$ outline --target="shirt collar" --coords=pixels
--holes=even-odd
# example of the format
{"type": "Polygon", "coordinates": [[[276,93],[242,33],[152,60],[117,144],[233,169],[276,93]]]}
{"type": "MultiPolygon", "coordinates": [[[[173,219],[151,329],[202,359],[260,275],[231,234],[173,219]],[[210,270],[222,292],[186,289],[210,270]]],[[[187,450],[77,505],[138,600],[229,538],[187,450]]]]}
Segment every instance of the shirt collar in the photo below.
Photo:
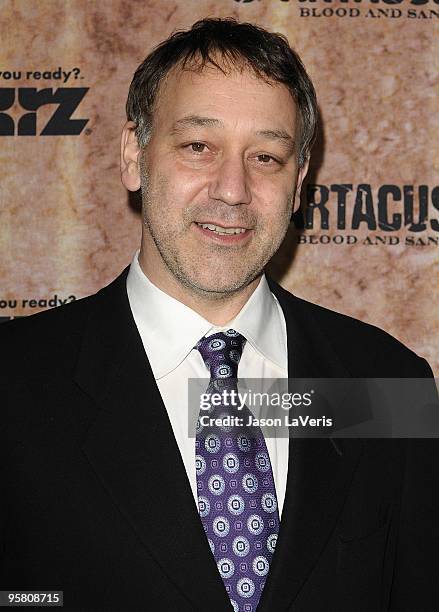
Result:
{"type": "Polygon", "coordinates": [[[180,365],[201,338],[206,335],[232,328],[242,334],[257,352],[281,368],[286,362],[287,348],[286,344],[285,323],[275,297],[271,292],[264,274],[253,293],[236,317],[224,326],[215,326],[190,308],[161,290],[153,284],[143,272],[138,261],[138,250],[131,264],[127,279],[127,290],[130,306],[146,352],[156,379],[160,379],[180,365]]]}

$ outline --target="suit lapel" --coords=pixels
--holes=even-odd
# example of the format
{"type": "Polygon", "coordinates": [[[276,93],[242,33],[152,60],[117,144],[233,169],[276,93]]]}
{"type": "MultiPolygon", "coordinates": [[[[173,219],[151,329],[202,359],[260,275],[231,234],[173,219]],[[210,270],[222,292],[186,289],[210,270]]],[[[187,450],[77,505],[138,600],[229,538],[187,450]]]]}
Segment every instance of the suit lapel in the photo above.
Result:
{"type": "MultiPolygon", "coordinates": [[[[288,610],[294,601],[318,560],[334,528],[348,490],[349,484],[362,450],[361,440],[339,440],[290,438],[287,486],[279,536],[269,576],[257,612],[281,611],[288,610]]],[[[350,376],[345,367],[333,350],[317,321],[301,301],[293,297],[270,279],[270,289],[278,299],[286,318],[288,350],[289,378],[346,378],[350,376]]]]}
{"type": "Polygon", "coordinates": [[[151,555],[185,598],[198,610],[222,611],[230,605],[200,521],[182,459],[163,403],[130,310],[125,286],[126,272],[96,296],[94,309],[89,320],[78,362],[76,380],[80,387],[99,404],[100,410],[88,433],[83,449],[88,459],[105,487],[151,555]]]}

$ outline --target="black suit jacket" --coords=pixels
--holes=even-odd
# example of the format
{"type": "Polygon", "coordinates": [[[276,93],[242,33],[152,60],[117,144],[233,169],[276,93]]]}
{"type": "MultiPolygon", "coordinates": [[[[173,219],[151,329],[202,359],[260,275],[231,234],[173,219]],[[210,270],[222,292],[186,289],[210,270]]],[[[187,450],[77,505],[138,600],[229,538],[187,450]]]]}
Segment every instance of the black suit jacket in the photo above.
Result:
{"type": "MultiPolygon", "coordinates": [[[[63,589],[65,608],[80,610],[124,610],[131,607],[144,610],[221,612],[232,609],[204,534],[181,457],[166,412],[129,307],[125,273],[96,295],[54,310],[2,325],[0,333],[3,360],[1,382],[1,538],[0,589],[63,589]]],[[[438,609],[438,446],[435,440],[359,440],[295,439],[291,441],[286,495],[277,548],[258,610],[262,612],[379,612],[432,611],[438,609]]],[[[294,297],[272,281],[268,281],[287,318],[289,377],[431,377],[429,365],[382,331],[294,297]]]]}

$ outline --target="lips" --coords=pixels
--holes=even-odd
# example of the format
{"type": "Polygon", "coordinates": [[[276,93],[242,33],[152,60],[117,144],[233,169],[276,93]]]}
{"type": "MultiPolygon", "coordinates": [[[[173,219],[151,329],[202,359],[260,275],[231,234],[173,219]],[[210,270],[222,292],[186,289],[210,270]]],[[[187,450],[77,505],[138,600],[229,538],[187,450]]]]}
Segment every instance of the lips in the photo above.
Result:
{"type": "Polygon", "coordinates": [[[249,228],[237,225],[228,227],[209,221],[197,221],[192,224],[198,235],[202,239],[206,241],[206,244],[220,244],[226,246],[235,246],[239,245],[243,246],[247,244],[251,238],[253,230],[249,228]]]}
{"type": "Polygon", "coordinates": [[[244,228],[239,226],[232,226],[226,227],[215,223],[207,222],[196,222],[197,225],[202,228],[211,231],[216,234],[221,235],[231,235],[242,234],[246,232],[248,228],[244,228]]]}

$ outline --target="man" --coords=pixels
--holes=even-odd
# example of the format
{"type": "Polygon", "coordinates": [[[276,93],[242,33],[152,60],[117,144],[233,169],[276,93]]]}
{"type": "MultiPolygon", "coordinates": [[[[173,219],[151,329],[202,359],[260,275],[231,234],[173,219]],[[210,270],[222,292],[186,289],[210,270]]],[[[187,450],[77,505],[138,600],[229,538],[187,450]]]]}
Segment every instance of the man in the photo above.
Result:
{"type": "Polygon", "coordinates": [[[257,428],[253,438],[198,432],[188,436],[188,378],[210,377],[211,386],[228,377],[278,378],[431,377],[429,365],[382,331],[294,297],[264,275],[263,269],[283,240],[305,176],[315,131],[316,105],[313,87],[297,56],[282,37],[234,20],[206,19],[164,41],[139,67],[131,85],[121,149],[122,182],[130,191],[143,190],[142,246],[128,270],[96,295],[54,311],[2,326],[2,346],[11,368],[4,380],[2,419],[2,549],[0,581],[1,589],[64,590],[64,607],[76,609],[210,610],[325,612],[435,610],[437,606],[435,568],[438,549],[436,445],[435,441],[265,438],[257,428]]]}

